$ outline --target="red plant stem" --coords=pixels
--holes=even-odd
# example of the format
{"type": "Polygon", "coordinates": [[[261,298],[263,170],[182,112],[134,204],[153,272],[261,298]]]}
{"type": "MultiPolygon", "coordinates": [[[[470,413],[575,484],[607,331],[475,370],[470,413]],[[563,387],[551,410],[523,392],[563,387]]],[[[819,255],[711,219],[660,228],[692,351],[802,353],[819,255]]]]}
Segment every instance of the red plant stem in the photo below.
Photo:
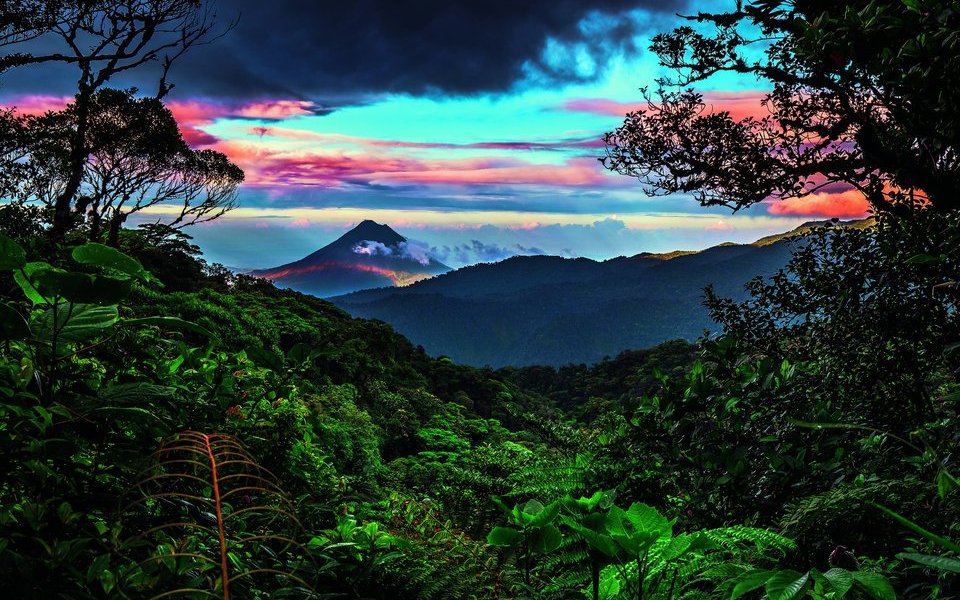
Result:
{"type": "Polygon", "coordinates": [[[229,600],[229,590],[228,567],[227,549],[223,521],[218,475],[215,457],[213,453],[209,434],[203,434],[206,446],[207,453],[210,460],[216,514],[219,533],[219,537],[221,552],[221,562],[223,594],[224,600],[229,600]]]}

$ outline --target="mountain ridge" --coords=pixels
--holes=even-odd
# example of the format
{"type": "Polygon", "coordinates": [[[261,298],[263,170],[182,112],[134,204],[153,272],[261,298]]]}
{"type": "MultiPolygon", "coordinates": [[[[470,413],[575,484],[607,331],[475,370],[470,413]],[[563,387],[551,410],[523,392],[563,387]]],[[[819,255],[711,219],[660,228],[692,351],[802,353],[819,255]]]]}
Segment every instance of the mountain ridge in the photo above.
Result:
{"type": "Polygon", "coordinates": [[[279,287],[290,288],[322,298],[344,294],[363,289],[403,286],[451,270],[446,265],[429,256],[419,248],[410,246],[408,240],[387,225],[368,220],[364,220],[332,242],[298,260],[271,268],[249,271],[250,275],[270,280],[279,287]]]}
{"type": "MultiPolygon", "coordinates": [[[[792,244],[815,227],[831,222],[808,222],[788,232],[764,238],[749,244],[723,244],[695,252],[681,251],[659,255],[645,253],[603,260],[549,256],[517,256],[495,263],[479,263],[424,280],[408,287],[364,290],[328,299],[354,316],[383,320],[432,354],[446,355],[459,362],[493,367],[596,362],[626,350],[648,347],[673,339],[693,340],[716,328],[702,304],[703,289],[711,284],[720,295],[739,300],[746,298],[744,286],[751,278],[769,276],[785,265],[792,254],[792,244]]],[[[869,226],[868,221],[853,221],[841,226],[869,226]]]]}

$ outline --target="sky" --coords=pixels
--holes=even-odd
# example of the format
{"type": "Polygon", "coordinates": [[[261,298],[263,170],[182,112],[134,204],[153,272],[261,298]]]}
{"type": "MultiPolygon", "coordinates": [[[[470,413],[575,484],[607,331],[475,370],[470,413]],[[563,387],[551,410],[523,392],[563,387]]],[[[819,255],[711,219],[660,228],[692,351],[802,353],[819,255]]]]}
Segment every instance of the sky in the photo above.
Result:
{"type": "MultiPolygon", "coordinates": [[[[867,208],[860,198],[827,193],[800,201],[761,204],[733,215],[725,208],[704,208],[686,196],[649,198],[634,179],[606,172],[598,160],[604,153],[602,134],[618,127],[627,112],[642,106],[641,89],[665,74],[648,48],[651,36],[682,23],[677,14],[728,8],[733,2],[669,0],[460,0],[373,0],[304,2],[295,0],[221,0],[215,5],[222,36],[186,55],[172,70],[173,90],[166,100],[190,145],[222,151],[246,171],[246,181],[239,194],[241,208],[216,221],[189,229],[209,260],[238,268],[265,268],[295,260],[323,246],[363,219],[386,223],[452,267],[501,259],[517,254],[551,254],[599,259],[639,253],[702,248],[727,241],[747,242],[821,217],[861,217],[867,208]]],[[[32,111],[61,107],[75,77],[63,66],[14,70],[0,77],[0,103],[32,111]]],[[[759,114],[764,90],[760,82],[726,77],[709,81],[702,90],[710,107],[737,115],[759,114]]],[[[157,75],[144,68],[113,85],[152,91],[157,75]]]]}

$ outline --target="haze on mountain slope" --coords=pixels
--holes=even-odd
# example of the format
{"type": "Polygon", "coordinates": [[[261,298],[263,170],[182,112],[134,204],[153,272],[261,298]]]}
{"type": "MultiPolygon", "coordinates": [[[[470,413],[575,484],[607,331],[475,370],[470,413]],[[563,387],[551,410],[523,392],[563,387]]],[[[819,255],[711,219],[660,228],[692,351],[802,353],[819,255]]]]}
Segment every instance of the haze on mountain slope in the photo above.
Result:
{"type": "MultiPolygon", "coordinates": [[[[381,319],[434,355],[446,355],[460,363],[494,367],[542,364],[557,366],[572,363],[592,363],[629,349],[644,348],[672,339],[694,340],[716,328],[702,304],[704,287],[712,284],[720,295],[737,299],[746,297],[744,285],[754,277],[771,275],[787,263],[795,240],[817,223],[808,223],[793,231],[769,237],[747,245],[725,244],[694,253],[644,254],[601,261],[544,256],[518,256],[496,263],[470,266],[404,287],[366,290],[329,299],[355,317],[381,319]]],[[[854,222],[847,226],[861,226],[867,222],[854,222]]]]}
{"type": "Polygon", "coordinates": [[[451,269],[430,256],[423,248],[412,243],[389,227],[370,220],[365,220],[333,242],[297,261],[268,269],[252,271],[251,275],[268,279],[281,288],[289,288],[323,298],[370,288],[408,285],[432,276],[447,272],[451,269]]]}

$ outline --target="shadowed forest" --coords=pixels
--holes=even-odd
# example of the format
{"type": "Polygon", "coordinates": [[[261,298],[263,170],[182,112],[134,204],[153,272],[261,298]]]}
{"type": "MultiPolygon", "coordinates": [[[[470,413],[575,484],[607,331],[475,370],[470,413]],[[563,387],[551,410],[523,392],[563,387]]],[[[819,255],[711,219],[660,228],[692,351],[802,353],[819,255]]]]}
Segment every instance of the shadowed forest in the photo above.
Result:
{"type": "Polygon", "coordinates": [[[738,209],[841,189],[867,198],[873,218],[855,227],[828,221],[791,238],[792,258],[774,276],[753,279],[735,301],[708,287],[702,299],[723,334],[629,351],[590,365],[477,368],[430,356],[380,321],[354,319],[333,304],[206,262],[188,229],[234,210],[245,173],[224,154],[189,146],[166,103],[181,55],[197,53],[232,29],[199,0],[23,0],[0,3],[0,76],[56,63],[78,83],[69,106],[32,115],[7,107],[0,112],[0,586],[9,599],[214,598],[738,600],[945,599],[960,595],[960,484],[957,473],[960,330],[960,6],[950,0],[754,0],[732,3],[728,12],[690,14],[679,28],[656,35],[651,48],[670,77],[642,82],[648,103],[605,137],[602,163],[653,195],[688,194],[704,205],[738,209]],[[753,76],[767,88],[766,116],[738,118],[709,110],[697,86],[719,72],[753,76]],[[117,82],[145,68],[155,75],[155,89],[128,90],[117,82]]]}

